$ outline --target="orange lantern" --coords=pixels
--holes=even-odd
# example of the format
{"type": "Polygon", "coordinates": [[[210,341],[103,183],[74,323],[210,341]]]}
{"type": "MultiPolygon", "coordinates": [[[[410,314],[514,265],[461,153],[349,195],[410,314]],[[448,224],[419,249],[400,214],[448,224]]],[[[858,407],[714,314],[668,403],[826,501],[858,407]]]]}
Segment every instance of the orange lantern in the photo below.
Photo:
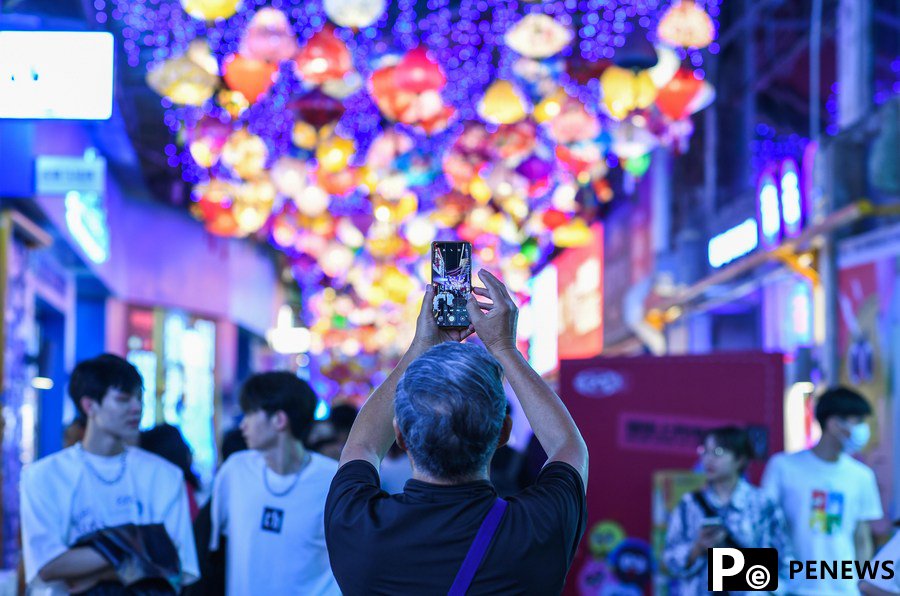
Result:
{"type": "Polygon", "coordinates": [[[342,40],[336,37],[333,27],[327,26],[312,36],[307,44],[299,52],[295,58],[296,67],[299,75],[305,82],[317,85],[343,77],[352,69],[352,60],[349,50],[342,40]]]}
{"type": "Polygon", "coordinates": [[[270,89],[274,82],[278,67],[274,64],[259,60],[255,60],[243,57],[238,54],[234,54],[225,60],[223,65],[224,79],[230,89],[238,91],[251,103],[255,102],[270,89]]]}
{"type": "Polygon", "coordinates": [[[656,100],[656,106],[661,112],[673,120],[679,120],[689,115],[689,108],[696,97],[703,87],[703,81],[697,79],[691,70],[682,67],[668,84],[660,90],[656,100]]]}

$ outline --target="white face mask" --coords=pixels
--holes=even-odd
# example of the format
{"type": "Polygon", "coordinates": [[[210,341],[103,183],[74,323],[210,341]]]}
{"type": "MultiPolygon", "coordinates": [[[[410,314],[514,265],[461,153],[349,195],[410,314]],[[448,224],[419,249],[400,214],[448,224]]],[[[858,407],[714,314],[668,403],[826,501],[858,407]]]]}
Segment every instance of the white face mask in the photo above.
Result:
{"type": "Polygon", "coordinates": [[[871,435],[871,431],[869,425],[865,421],[855,425],[850,428],[850,436],[844,441],[844,449],[849,454],[854,454],[859,452],[866,446],[870,439],[871,435]]]}

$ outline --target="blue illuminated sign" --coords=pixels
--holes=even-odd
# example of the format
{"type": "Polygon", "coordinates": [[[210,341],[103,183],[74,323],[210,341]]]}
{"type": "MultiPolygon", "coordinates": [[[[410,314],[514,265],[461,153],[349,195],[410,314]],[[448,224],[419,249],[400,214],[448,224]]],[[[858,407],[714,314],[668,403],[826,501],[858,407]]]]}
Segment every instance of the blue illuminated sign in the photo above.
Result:
{"type": "Polygon", "coordinates": [[[740,224],[710,239],[708,246],[708,261],[712,267],[717,268],[733,261],[753,251],[758,247],[759,235],[756,219],[750,218],[740,224]]]}

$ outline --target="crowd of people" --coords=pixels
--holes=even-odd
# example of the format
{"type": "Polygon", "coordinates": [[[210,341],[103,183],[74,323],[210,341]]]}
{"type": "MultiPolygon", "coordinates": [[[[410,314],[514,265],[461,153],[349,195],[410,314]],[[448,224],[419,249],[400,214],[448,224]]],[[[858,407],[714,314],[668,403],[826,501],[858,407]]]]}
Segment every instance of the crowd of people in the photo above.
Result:
{"type": "MultiPolygon", "coordinates": [[[[313,421],[318,399],[310,385],[290,372],[269,372],[251,376],[240,389],[240,426],[223,435],[221,461],[207,501],[191,466],[191,451],[176,427],[165,425],[141,432],[142,378],[126,360],[107,354],[79,363],[70,377],[69,390],[80,416],[66,431],[68,447],[25,468],[21,480],[21,522],[25,581],[31,594],[301,594],[560,594],[587,523],[588,454],[585,442],[561,400],[516,349],[517,308],[503,283],[487,271],[478,272],[485,288],[474,288],[466,306],[472,324],[466,329],[439,329],[432,313],[434,288],[426,288],[413,342],[397,366],[358,411],[350,405],[336,405],[327,421],[313,421]],[[520,479],[527,458],[512,456],[506,446],[512,427],[504,376],[525,414],[542,457],[537,473],[522,486],[520,479]]],[[[873,471],[851,456],[868,442],[868,402],[849,389],[837,388],[824,393],[815,409],[823,437],[811,450],[771,458],[759,488],[745,480],[745,470],[753,455],[747,432],[734,426],[710,430],[698,449],[707,484],[684,496],[670,516],[662,565],[686,595],[707,593],[707,550],[718,546],[778,548],[784,593],[808,594],[900,593],[896,584],[848,581],[788,582],[790,560],[870,560],[874,554],[870,522],[883,516],[873,471]]],[[[900,546],[891,541],[881,556],[891,556],[900,546]]]]}

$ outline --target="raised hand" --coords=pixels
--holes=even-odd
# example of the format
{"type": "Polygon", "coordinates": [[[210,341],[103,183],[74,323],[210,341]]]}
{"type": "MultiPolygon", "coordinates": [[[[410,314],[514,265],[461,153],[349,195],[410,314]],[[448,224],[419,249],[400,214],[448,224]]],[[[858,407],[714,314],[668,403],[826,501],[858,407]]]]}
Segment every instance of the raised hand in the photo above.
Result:
{"type": "Polygon", "coordinates": [[[449,341],[460,342],[476,331],[471,324],[467,329],[442,329],[438,327],[433,314],[434,286],[428,283],[423,299],[420,312],[417,318],[416,329],[413,345],[423,351],[441,343],[449,341]]]}
{"type": "Polygon", "coordinates": [[[484,268],[478,271],[479,278],[485,284],[485,288],[474,287],[467,303],[467,310],[475,332],[490,352],[495,354],[508,349],[516,350],[516,332],[518,309],[505,285],[496,277],[484,268]],[[476,296],[489,299],[490,302],[479,301],[476,296]]]}

